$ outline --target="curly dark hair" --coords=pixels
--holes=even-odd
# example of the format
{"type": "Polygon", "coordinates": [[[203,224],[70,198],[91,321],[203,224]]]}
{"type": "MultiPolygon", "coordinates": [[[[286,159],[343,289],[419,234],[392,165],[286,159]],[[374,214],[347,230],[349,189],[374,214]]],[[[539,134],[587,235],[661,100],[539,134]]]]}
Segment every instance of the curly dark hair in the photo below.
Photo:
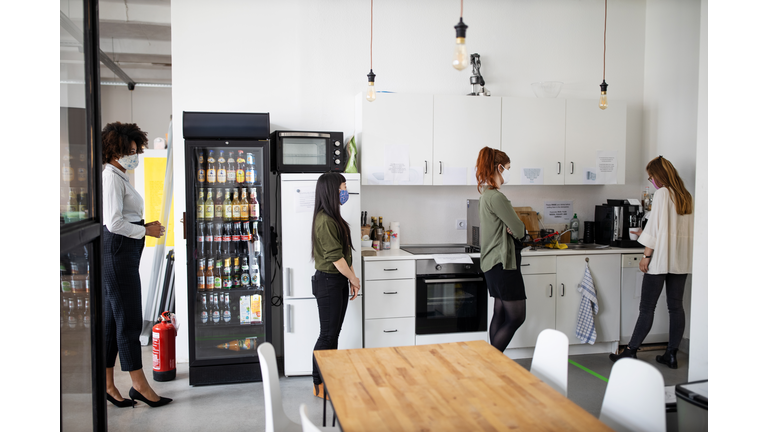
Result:
{"type": "Polygon", "coordinates": [[[111,160],[131,154],[131,142],[135,142],[137,146],[137,154],[141,154],[148,143],[147,133],[143,131],[134,123],[127,123],[115,122],[106,125],[102,131],[102,163],[107,165],[111,160]]]}

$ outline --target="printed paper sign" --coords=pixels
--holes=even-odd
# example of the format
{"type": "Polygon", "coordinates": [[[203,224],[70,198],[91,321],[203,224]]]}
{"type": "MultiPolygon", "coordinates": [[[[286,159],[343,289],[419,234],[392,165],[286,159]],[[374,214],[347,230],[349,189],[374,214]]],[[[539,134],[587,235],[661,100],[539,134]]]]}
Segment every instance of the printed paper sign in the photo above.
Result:
{"type": "Polygon", "coordinates": [[[294,200],[294,209],[295,213],[312,212],[314,211],[315,191],[311,189],[296,189],[296,192],[294,200]]]}
{"type": "Polygon", "coordinates": [[[594,168],[585,168],[584,170],[583,181],[584,184],[598,184],[597,177],[597,170],[594,168]]]}
{"type": "Polygon", "coordinates": [[[543,168],[522,168],[521,173],[521,184],[543,184],[543,168]]]}
{"type": "Polygon", "coordinates": [[[405,184],[409,182],[410,169],[409,166],[409,147],[406,145],[389,145],[385,147],[385,179],[390,180],[395,184],[405,184]]]}
{"type": "Polygon", "coordinates": [[[569,222],[572,217],[573,211],[573,201],[545,201],[544,205],[545,205],[544,219],[543,220],[545,224],[564,224],[569,222]]]}
{"type": "Polygon", "coordinates": [[[598,176],[597,174],[597,183],[602,184],[617,184],[618,162],[618,156],[616,151],[597,151],[597,160],[596,160],[598,176]]]}

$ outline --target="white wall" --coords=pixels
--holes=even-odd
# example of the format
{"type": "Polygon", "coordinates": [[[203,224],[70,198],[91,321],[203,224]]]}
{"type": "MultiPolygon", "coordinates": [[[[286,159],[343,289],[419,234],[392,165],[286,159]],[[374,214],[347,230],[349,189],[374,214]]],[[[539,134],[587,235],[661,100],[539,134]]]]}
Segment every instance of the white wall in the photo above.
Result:
{"type": "MultiPolygon", "coordinates": [[[[213,3],[201,0],[172,1],[173,81],[173,118],[181,119],[185,110],[270,112],[272,129],[302,129],[341,130],[347,138],[354,133],[354,96],[365,89],[369,68],[370,2],[355,0],[262,2],[227,0],[213,3]]],[[[465,4],[464,21],[468,25],[467,44],[469,52],[479,52],[487,88],[495,96],[534,97],[530,82],[554,80],[565,82],[560,97],[597,99],[602,78],[604,1],[596,0],[505,1],[479,0],[465,4]]],[[[375,2],[373,61],[377,89],[404,93],[467,94],[470,90],[471,67],[457,73],[450,65],[459,10],[458,4],[437,0],[375,2]]],[[[659,30],[646,26],[646,1],[635,0],[609,4],[606,79],[609,85],[609,100],[628,101],[626,186],[511,187],[505,191],[515,205],[525,205],[540,209],[546,199],[572,199],[582,220],[591,220],[595,206],[608,198],[639,197],[647,182],[643,171],[650,151],[643,149],[643,122],[646,50],[646,32],[659,30]]],[[[466,217],[466,199],[479,196],[472,187],[394,187],[364,186],[361,207],[371,215],[401,222],[404,243],[465,242],[465,231],[455,231],[455,219],[466,217]]],[[[183,152],[180,147],[175,159],[175,195],[184,197],[183,152]]],[[[188,351],[186,333],[177,337],[179,361],[184,361],[188,351]]],[[[186,287],[186,273],[176,272],[177,287],[186,287]]],[[[178,144],[183,138],[181,121],[173,125],[178,144]]],[[[186,298],[177,296],[177,311],[186,311],[186,298]]],[[[186,262],[185,250],[177,248],[178,265],[186,262]]],[[[185,210],[183,200],[175,201],[177,216],[185,210]]],[[[696,81],[696,68],[691,76],[669,78],[696,81]]],[[[666,141],[667,128],[660,133],[666,141]]]]}
{"type": "Polygon", "coordinates": [[[101,86],[101,104],[102,126],[112,122],[119,121],[125,123],[135,123],[146,133],[151,149],[155,137],[165,138],[168,130],[172,112],[171,108],[172,96],[171,88],[155,87],[137,87],[132,91],[128,90],[127,86],[101,86]]]}

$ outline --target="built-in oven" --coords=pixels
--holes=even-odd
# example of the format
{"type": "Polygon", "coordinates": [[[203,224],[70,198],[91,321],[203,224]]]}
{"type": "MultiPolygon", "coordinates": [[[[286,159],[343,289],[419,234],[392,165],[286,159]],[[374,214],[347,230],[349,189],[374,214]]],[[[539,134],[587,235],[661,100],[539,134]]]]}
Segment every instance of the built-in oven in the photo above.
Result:
{"type": "Polygon", "coordinates": [[[271,168],[272,172],[289,173],[310,173],[343,172],[346,164],[346,156],[342,132],[328,132],[294,131],[277,130],[271,133],[270,139],[272,148],[271,155],[271,168]]]}
{"type": "Polygon", "coordinates": [[[416,335],[430,335],[472,332],[485,332],[487,328],[487,290],[483,274],[479,266],[479,259],[475,258],[472,263],[449,263],[439,264],[433,259],[421,259],[416,261],[416,335]]]}

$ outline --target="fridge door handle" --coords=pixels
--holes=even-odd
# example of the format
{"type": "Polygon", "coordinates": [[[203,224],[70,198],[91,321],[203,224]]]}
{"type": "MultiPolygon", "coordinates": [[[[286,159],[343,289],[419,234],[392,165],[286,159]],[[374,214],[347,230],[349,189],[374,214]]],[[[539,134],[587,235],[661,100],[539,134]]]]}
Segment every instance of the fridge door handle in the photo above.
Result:
{"type": "Polygon", "coordinates": [[[293,333],[292,312],[293,305],[288,304],[286,309],[287,315],[286,324],[288,334],[289,333],[293,333]]]}
{"type": "Polygon", "coordinates": [[[284,287],[286,294],[287,298],[292,296],[292,287],[291,268],[286,267],[285,269],[284,276],[284,287]]]}

